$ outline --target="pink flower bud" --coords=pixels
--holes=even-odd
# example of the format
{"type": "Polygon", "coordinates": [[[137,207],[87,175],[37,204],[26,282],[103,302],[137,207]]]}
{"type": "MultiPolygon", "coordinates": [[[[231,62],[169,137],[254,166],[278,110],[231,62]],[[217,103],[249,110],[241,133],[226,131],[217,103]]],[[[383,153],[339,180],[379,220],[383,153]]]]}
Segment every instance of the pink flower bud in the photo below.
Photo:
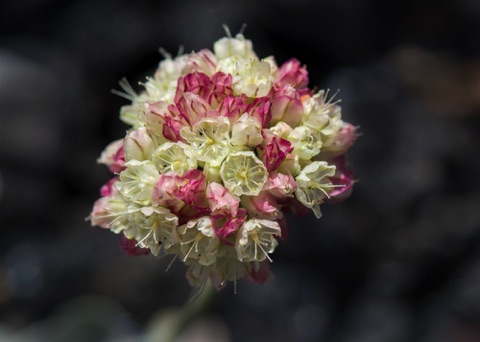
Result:
{"type": "Polygon", "coordinates": [[[233,216],[225,215],[211,215],[211,221],[216,233],[221,242],[232,247],[235,244],[227,239],[238,231],[241,225],[243,224],[247,217],[247,210],[242,208],[237,210],[237,215],[233,216]]]}
{"type": "Polygon", "coordinates": [[[110,196],[117,193],[117,189],[114,186],[115,182],[116,182],[120,179],[117,177],[113,177],[115,178],[110,179],[106,184],[101,187],[100,193],[102,197],[110,196]]]}
{"type": "Polygon", "coordinates": [[[262,128],[266,128],[269,124],[271,120],[272,116],[270,109],[270,101],[268,97],[260,97],[256,98],[247,106],[246,111],[249,115],[255,117],[259,121],[262,126],[262,128]]]}
{"type": "Polygon", "coordinates": [[[127,238],[122,234],[121,236],[120,245],[121,249],[128,255],[131,256],[135,256],[146,255],[150,254],[150,249],[146,248],[138,247],[138,243],[137,240],[133,239],[131,240],[127,238]]]}
{"type": "Polygon", "coordinates": [[[211,78],[212,86],[212,90],[207,99],[208,102],[213,109],[217,108],[218,106],[227,96],[232,95],[233,90],[232,89],[232,75],[220,72],[216,72],[211,78]]]}
{"type": "Polygon", "coordinates": [[[258,263],[253,263],[252,272],[248,275],[248,279],[260,285],[264,284],[272,277],[271,266],[270,268],[270,263],[267,259],[262,262],[258,263]]]}
{"type": "Polygon", "coordinates": [[[269,175],[267,181],[262,190],[267,191],[274,196],[278,198],[283,199],[292,195],[296,189],[297,185],[292,175],[280,173],[276,171],[272,171],[269,175]]]}
{"type": "Polygon", "coordinates": [[[206,113],[210,110],[210,105],[198,95],[191,93],[185,93],[179,100],[177,104],[177,108],[180,114],[191,127],[202,118],[206,117],[206,113]]]}
{"type": "Polygon", "coordinates": [[[326,138],[322,147],[322,155],[340,155],[345,154],[348,150],[353,144],[357,137],[356,127],[348,123],[344,122],[342,128],[337,132],[326,138]]]}
{"type": "Polygon", "coordinates": [[[221,102],[217,108],[220,116],[224,116],[228,118],[232,126],[236,122],[241,115],[246,112],[248,105],[248,97],[244,95],[238,97],[231,95],[229,95],[221,102]]]}
{"type": "Polygon", "coordinates": [[[275,87],[279,88],[285,85],[291,85],[298,89],[305,88],[308,84],[308,75],[307,71],[305,67],[301,67],[299,61],[295,59],[290,59],[281,66],[277,71],[275,77],[275,87]]]}
{"type": "Polygon", "coordinates": [[[197,95],[206,100],[211,92],[211,82],[209,77],[203,73],[199,72],[194,72],[187,75],[178,79],[177,87],[174,99],[174,101],[176,104],[185,93],[192,93],[197,95]]]}
{"type": "Polygon", "coordinates": [[[112,220],[109,216],[108,206],[109,202],[109,197],[102,197],[95,201],[92,211],[90,215],[91,225],[94,226],[99,226],[103,228],[110,228],[110,224],[112,220]]]}
{"type": "Polygon", "coordinates": [[[168,172],[161,175],[158,181],[153,190],[152,197],[152,203],[155,205],[160,205],[169,208],[172,212],[176,213],[180,211],[185,204],[181,199],[176,196],[178,185],[182,180],[177,173],[173,172],[168,172]]]}
{"type": "Polygon", "coordinates": [[[186,172],[181,176],[174,172],[169,172],[162,174],[154,188],[152,196],[152,202],[157,205],[161,205],[169,208],[172,212],[177,213],[186,205],[187,205],[195,209],[203,209],[208,208],[208,203],[206,197],[206,187],[205,176],[199,169],[193,169],[186,172]]]}
{"type": "Polygon", "coordinates": [[[292,127],[296,127],[300,123],[304,109],[298,93],[291,85],[285,85],[276,92],[273,99],[271,108],[272,118],[271,125],[274,125],[280,121],[284,122],[292,127]]]}
{"type": "Polygon", "coordinates": [[[100,158],[96,162],[107,165],[112,173],[118,173],[125,169],[125,158],[123,144],[123,139],[120,139],[109,144],[101,154],[100,158]]]}
{"type": "Polygon", "coordinates": [[[334,176],[329,178],[332,184],[336,186],[329,194],[330,198],[326,201],[330,203],[336,203],[340,202],[344,200],[350,196],[353,190],[353,186],[354,182],[353,177],[353,172],[346,168],[346,160],[344,155],[342,155],[333,159],[333,162],[336,166],[336,171],[334,176]]]}
{"type": "Polygon", "coordinates": [[[293,151],[293,147],[291,147],[291,143],[287,140],[279,137],[269,133],[267,129],[262,132],[268,132],[264,136],[264,145],[258,148],[261,155],[261,159],[266,167],[268,172],[278,169],[280,165],[285,159],[288,154],[293,151]]]}
{"type": "Polygon", "coordinates": [[[229,193],[227,189],[218,183],[213,182],[208,185],[207,190],[207,197],[212,215],[222,215],[234,217],[237,216],[237,212],[240,201],[239,198],[229,193]]]}
{"type": "Polygon", "coordinates": [[[274,196],[265,191],[261,191],[258,196],[242,196],[241,201],[242,207],[246,208],[250,216],[254,218],[261,219],[276,220],[282,217],[281,206],[277,202],[274,196]]]}

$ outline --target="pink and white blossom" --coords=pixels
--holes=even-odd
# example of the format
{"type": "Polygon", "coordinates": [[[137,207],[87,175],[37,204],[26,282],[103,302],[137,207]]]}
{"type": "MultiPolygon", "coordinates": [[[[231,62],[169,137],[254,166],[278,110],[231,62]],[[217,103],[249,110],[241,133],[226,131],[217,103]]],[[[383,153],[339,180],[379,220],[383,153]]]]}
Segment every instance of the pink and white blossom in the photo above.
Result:
{"type": "Polygon", "coordinates": [[[345,155],[357,138],[356,126],[342,120],[341,107],[323,90],[315,93],[308,85],[308,71],[297,59],[290,59],[278,67],[273,57],[259,58],[254,51],[252,42],[240,34],[226,37],[216,42],[212,51],[206,49],[173,58],[167,54],[155,73],[143,85],[145,89],[137,94],[125,80],[121,84],[131,103],[121,108],[121,120],[131,126],[125,137],[108,145],[97,161],[106,165],[115,176],[101,188],[101,197],[94,203],[90,217],[91,223],[121,235],[121,247],[128,255],[161,254],[177,256],[188,267],[187,278],[191,286],[200,286],[209,280],[218,289],[225,287],[227,282],[245,278],[261,284],[271,278],[270,262],[279,242],[287,239],[287,222],[285,211],[289,210],[299,215],[309,211],[320,217],[322,202],[338,202],[349,196],[354,184],[353,174],[347,167],[345,155]]]}

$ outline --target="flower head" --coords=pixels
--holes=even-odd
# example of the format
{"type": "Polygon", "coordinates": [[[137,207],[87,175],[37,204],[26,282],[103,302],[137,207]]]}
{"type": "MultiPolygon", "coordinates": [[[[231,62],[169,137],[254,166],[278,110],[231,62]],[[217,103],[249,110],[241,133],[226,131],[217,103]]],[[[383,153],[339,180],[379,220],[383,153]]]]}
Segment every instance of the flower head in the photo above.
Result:
{"type": "Polygon", "coordinates": [[[254,51],[252,42],[240,34],[234,37],[229,35],[214,44],[213,52],[207,49],[173,58],[167,54],[155,73],[143,85],[145,90],[137,94],[125,80],[120,83],[131,103],[121,108],[120,119],[131,127],[124,138],[113,142],[102,153],[98,162],[106,165],[115,176],[101,188],[101,196],[94,204],[90,217],[91,223],[122,235],[122,247],[129,255],[141,255],[145,253],[175,255],[188,266],[187,279],[194,286],[200,285],[208,279],[220,290],[229,281],[246,278],[263,284],[271,274],[269,263],[280,238],[287,238],[285,209],[292,208],[297,212],[311,209],[317,217],[321,216],[320,206],[324,201],[336,202],[348,196],[354,183],[352,172],[346,168],[345,154],[357,138],[356,127],[342,120],[340,105],[328,98],[328,92],[320,91],[316,93],[308,86],[308,71],[297,59],[290,59],[278,68],[273,57],[259,58],[254,51]]]}

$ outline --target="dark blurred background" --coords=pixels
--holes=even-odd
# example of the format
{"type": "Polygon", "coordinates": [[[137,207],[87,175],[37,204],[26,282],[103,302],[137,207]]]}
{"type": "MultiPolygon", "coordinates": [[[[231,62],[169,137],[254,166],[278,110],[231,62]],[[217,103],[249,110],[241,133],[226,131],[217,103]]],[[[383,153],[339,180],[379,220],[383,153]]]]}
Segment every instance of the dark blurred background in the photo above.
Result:
{"type": "Polygon", "coordinates": [[[273,256],[274,279],[262,287],[241,280],[234,295],[232,285],[216,295],[208,309],[189,325],[178,341],[241,342],[296,341],[381,342],[390,341],[467,342],[480,340],[480,1],[348,0],[210,1],[108,1],[9,0],[0,4],[0,341],[153,341],[158,331],[185,301],[191,292],[184,277],[185,268],[179,261],[166,273],[170,260],[152,257],[128,257],[120,250],[118,236],[85,222],[100,186],[110,178],[107,169],[94,161],[108,143],[124,136],[127,127],[118,120],[119,107],[128,102],[110,92],[124,76],[135,86],[153,72],[161,58],[157,48],[163,48],[175,55],[182,44],[187,52],[207,48],[224,35],[224,22],[234,34],[246,23],[245,34],[261,58],[273,54],[279,64],[294,56],[308,66],[311,87],[340,89],[344,120],[359,126],[362,134],[348,156],[358,181],[350,199],[343,203],[323,206],[324,217],[318,221],[311,215],[299,219],[290,217],[290,239],[280,244],[273,256]]]}

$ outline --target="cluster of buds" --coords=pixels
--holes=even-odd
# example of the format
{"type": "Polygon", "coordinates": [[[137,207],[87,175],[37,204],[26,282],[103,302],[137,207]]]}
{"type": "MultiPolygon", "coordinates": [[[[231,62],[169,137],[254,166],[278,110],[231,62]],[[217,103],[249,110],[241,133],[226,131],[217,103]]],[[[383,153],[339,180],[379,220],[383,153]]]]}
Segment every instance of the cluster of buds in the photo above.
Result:
{"type": "Polygon", "coordinates": [[[245,277],[261,283],[270,276],[269,263],[279,240],[286,237],[285,211],[290,209],[296,212],[308,208],[321,218],[320,205],[326,201],[338,201],[348,196],[352,188],[352,173],[346,169],[344,156],[356,138],[355,126],[341,120],[341,107],[327,99],[326,91],[315,92],[308,88],[308,70],[293,58],[278,68],[272,56],[260,60],[252,49],[252,42],[240,35],[221,39],[214,44],[213,52],[208,49],[163,60],[152,78],[148,78],[140,95],[125,86],[132,103],[121,108],[120,119],[131,126],[124,138],[108,145],[97,161],[108,166],[115,177],[101,188],[101,198],[95,202],[91,215],[91,223],[122,235],[122,247],[131,254],[172,254],[188,265],[187,278],[192,286],[201,285],[209,278],[218,289],[227,283],[245,277]]]}

